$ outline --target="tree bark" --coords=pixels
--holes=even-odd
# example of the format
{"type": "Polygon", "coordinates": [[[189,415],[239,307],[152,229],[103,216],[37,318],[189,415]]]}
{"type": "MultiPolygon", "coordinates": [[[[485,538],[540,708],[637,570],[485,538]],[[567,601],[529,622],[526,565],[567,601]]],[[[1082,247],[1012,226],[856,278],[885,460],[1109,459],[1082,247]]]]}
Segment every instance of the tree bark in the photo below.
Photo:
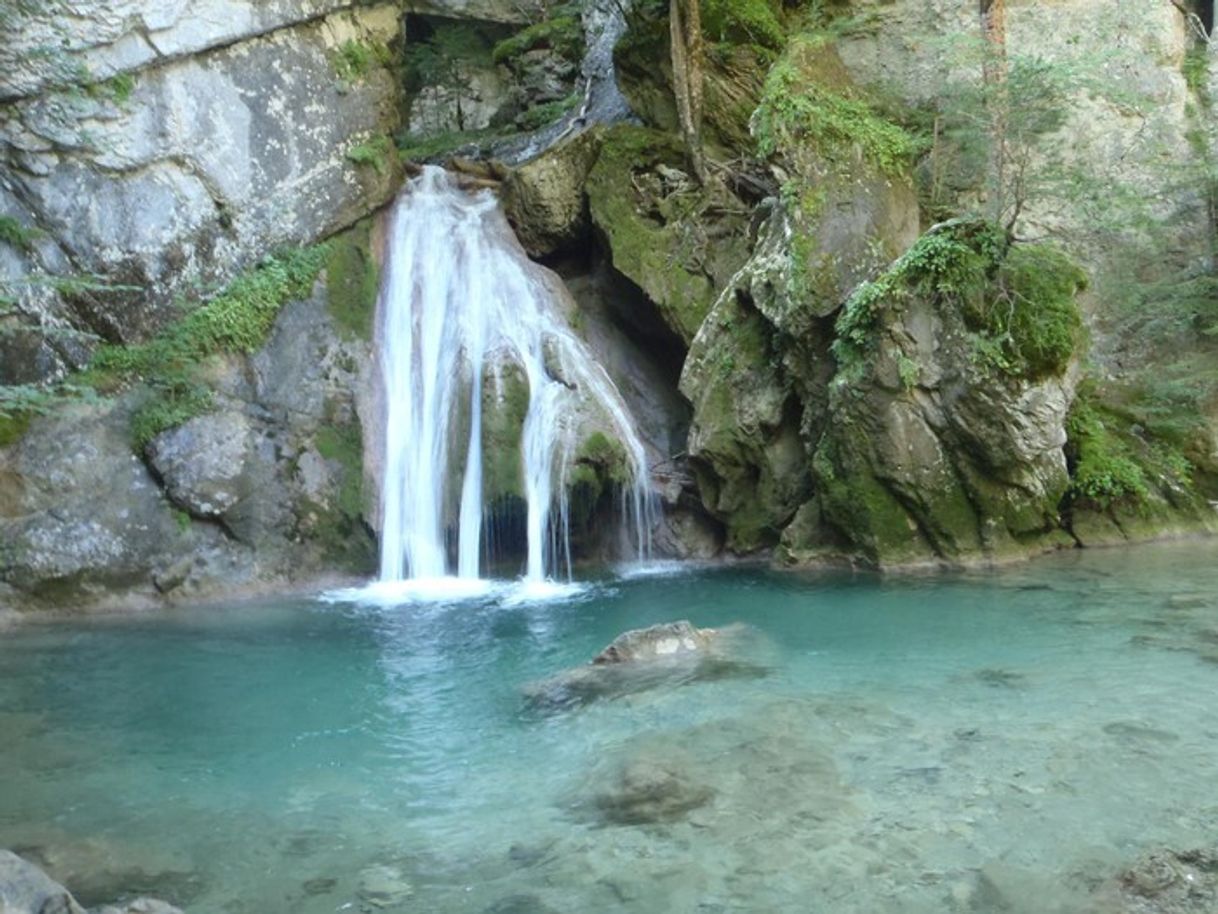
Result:
{"type": "Polygon", "coordinates": [[[706,183],[707,173],[701,135],[703,90],[702,47],[699,0],[670,0],[670,37],[674,90],[679,124],[690,168],[700,183],[706,183]]]}
{"type": "MultiPolygon", "coordinates": [[[[1008,205],[1007,186],[1009,96],[1007,90],[1007,68],[1005,10],[1005,0],[979,0],[980,25],[985,43],[982,68],[990,121],[989,190],[991,198],[989,202],[990,217],[996,222],[1002,221],[1008,205]]],[[[1014,220],[1018,218],[1020,204],[1017,200],[1014,207],[1015,214],[1005,226],[1009,237],[1014,229],[1014,220]]]]}

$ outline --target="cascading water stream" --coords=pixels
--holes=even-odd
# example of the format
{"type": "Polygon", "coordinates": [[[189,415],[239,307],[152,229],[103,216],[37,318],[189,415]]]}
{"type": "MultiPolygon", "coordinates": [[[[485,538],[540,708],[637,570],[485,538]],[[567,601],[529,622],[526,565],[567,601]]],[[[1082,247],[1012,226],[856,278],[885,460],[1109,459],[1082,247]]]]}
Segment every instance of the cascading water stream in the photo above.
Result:
{"type": "Polygon", "coordinates": [[[519,366],[528,385],[528,403],[521,435],[522,486],[527,504],[527,580],[537,582],[570,570],[566,479],[575,448],[591,416],[623,446],[631,480],[624,515],[638,559],[648,557],[652,507],[644,447],[614,384],[564,322],[542,272],[525,256],[490,192],[465,193],[443,169],[428,167],[408,184],[392,215],[380,305],[380,338],[386,418],[381,511],[381,582],[439,578],[454,573],[447,546],[451,530],[456,531],[456,576],[476,580],[482,572],[484,498],[483,485],[483,388],[503,365],[519,366]]]}

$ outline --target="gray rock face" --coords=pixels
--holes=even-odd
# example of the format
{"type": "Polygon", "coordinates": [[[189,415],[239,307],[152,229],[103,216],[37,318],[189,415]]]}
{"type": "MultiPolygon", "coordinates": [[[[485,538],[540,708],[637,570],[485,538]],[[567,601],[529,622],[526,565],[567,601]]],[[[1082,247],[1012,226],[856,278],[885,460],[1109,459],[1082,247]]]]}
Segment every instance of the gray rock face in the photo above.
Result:
{"type": "MultiPolygon", "coordinates": [[[[52,0],[5,13],[6,35],[12,37],[0,52],[0,101],[33,94],[76,74],[87,73],[92,80],[105,80],[115,74],[225,46],[361,5],[355,0],[275,0],[254,3],[247,0],[126,0],[75,0],[71,3],[52,0]],[[50,46],[54,53],[37,52],[50,46]]],[[[526,17],[522,8],[495,0],[427,0],[409,4],[409,11],[504,22],[521,22],[526,17]]]]}
{"type": "Polygon", "coordinates": [[[917,203],[907,181],[882,177],[859,161],[850,175],[827,172],[812,158],[802,165],[827,198],[814,226],[798,226],[779,208],[763,225],[753,255],[721,293],[693,341],[679,384],[694,407],[688,449],[705,509],[727,526],[727,548],[743,553],[774,545],[812,491],[807,445],[822,421],[832,369],[828,348],[832,335],[830,319],[856,283],[875,267],[877,258],[902,253],[917,236],[917,203]],[[815,282],[797,278],[792,249],[804,232],[814,239],[801,271],[817,276],[815,282]]]}
{"type": "Polygon", "coordinates": [[[37,867],[7,850],[0,850],[0,910],[5,914],[182,914],[180,909],[156,899],[140,898],[121,904],[107,905],[87,911],[75,900],[67,889],[53,880],[37,867]]]}
{"type": "Polygon", "coordinates": [[[265,348],[247,360],[233,359],[216,369],[216,410],[159,435],[146,450],[147,465],[132,451],[131,420],[145,393],[137,389],[111,402],[80,404],[33,421],[23,439],[0,452],[0,604],[18,608],[136,606],[169,599],[195,599],[211,594],[253,591],[275,582],[316,576],[327,569],[362,568],[371,558],[371,541],[362,526],[361,412],[370,408],[368,343],[340,339],[330,321],[323,294],[286,306],[265,348]]]}
{"type": "MultiPolygon", "coordinates": [[[[96,39],[147,45],[142,30],[150,20],[177,35],[167,61],[131,73],[120,89],[108,84],[84,92],[53,89],[0,106],[0,158],[6,170],[0,185],[0,212],[40,233],[19,251],[0,244],[0,279],[15,289],[24,327],[50,326],[124,341],[141,338],[173,315],[170,303],[199,284],[219,282],[279,245],[310,243],[350,224],[390,199],[401,177],[393,167],[358,164],[347,156],[353,147],[393,132],[398,125],[397,83],[389,67],[373,61],[357,76],[339,68],[344,47],[381,48],[398,39],[401,27],[397,6],[385,3],[345,11],[334,1],[261,4],[178,1],[152,12],[146,4],[85,4],[83,23],[96,16],[101,25],[96,39]],[[39,273],[94,277],[88,289],[31,280],[39,273]]],[[[31,331],[25,350],[5,351],[8,375],[17,364],[35,380],[83,358],[69,335],[31,331]]]]}
{"type": "Polygon", "coordinates": [[[147,456],[152,469],[160,478],[170,499],[196,517],[214,519],[222,516],[242,498],[241,486],[250,428],[247,418],[237,410],[227,410],[198,417],[160,435],[148,445],[147,456]]]}
{"type": "Polygon", "coordinates": [[[7,914],[84,914],[84,910],[64,887],[55,882],[39,869],[7,850],[0,850],[0,909],[7,914]]]}

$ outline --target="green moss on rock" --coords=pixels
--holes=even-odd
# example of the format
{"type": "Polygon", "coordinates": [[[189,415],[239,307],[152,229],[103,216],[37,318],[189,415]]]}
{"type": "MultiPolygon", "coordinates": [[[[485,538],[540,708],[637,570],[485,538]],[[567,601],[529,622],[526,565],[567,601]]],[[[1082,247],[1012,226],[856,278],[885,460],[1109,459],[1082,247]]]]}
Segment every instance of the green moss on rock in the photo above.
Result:
{"type": "Polygon", "coordinates": [[[484,377],[482,393],[482,425],[483,489],[485,500],[491,504],[499,503],[506,499],[524,499],[524,475],[522,449],[522,435],[529,402],[529,385],[523,369],[515,363],[505,363],[484,377]]]}
{"type": "Polygon", "coordinates": [[[575,15],[559,15],[528,26],[496,44],[491,54],[495,63],[511,66],[517,57],[527,52],[542,49],[552,50],[568,60],[578,63],[583,57],[584,39],[581,21],[575,15]]]}
{"type": "Polygon", "coordinates": [[[918,140],[899,125],[885,118],[863,91],[854,86],[833,45],[822,35],[804,35],[793,38],[780,60],[769,71],[752,124],[759,152],[764,156],[791,152],[801,146],[812,146],[820,157],[848,163],[856,153],[885,173],[898,174],[907,170],[920,147],[918,140]]]}
{"type": "Polygon", "coordinates": [[[376,547],[364,521],[366,494],[364,490],[362,432],[357,419],[343,422],[332,422],[317,430],[313,443],[317,452],[328,464],[333,474],[333,496],[323,504],[306,498],[296,506],[300,535],[321,552],[327,563],[354,573],[365,573],[376,566],[376,547]]]}
{"type": "Polygon", "coordinates": [[[372,220],[365,220],[329,241],[325,267],[327,303],[330,314],[340,332],[350,339],[371,340],[379,285],[379,267],[371,249],[372,220]]]}
{"type": "Polygon", "coordinates": [[[1034,381],[1063,374],[1078,350],[1082,334],[1082,317],[1075,298],[1086,285],[1086,275],[1065,253],[1046,245],[1008,245],[997,228],[979,220],[955,220],[925,234],[882,275],[857,287],[838,317],[833,353],[844,368],[853,369],[864,362],[886,314],[899,313],[914,296],[933,298],[939,308],[954,308],[975,335],[974,358],[979,364],[1010,378],[1034,381]]]}
{"type": "Polygon", "coordinates": [[[672,136],[644,128],[621,125],[605,132],[599,157],[589,173],[586,186],[592,220],[606,242],[615,268],[641,287],[658,308],[666,323],[687,343],[692,340],[708,312],[718,290],[747,257],[747,223],[742,206],[723,187],[699,188],[685,175],[683,150],[672,136]]]}

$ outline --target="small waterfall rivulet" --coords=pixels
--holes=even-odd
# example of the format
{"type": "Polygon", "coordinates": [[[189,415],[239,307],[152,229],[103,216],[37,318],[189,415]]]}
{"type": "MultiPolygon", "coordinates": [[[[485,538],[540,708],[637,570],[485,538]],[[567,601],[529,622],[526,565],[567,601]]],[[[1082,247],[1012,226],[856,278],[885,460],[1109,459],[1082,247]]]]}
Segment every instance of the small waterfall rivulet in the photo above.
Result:
{"type": "Polygon", "coordinates": [[[483,426],[484,386],[498,384],[505,364],[524,374],[529,395],[521,437],[522,486],[527,507],[527,581],[571,574],[566,480],[579,437],[587,432],[589,416],[622,443],[631,483],[625,492],[623,520],[639,559],[648,555],[652,506],[644,447],[615,385],[563,320],[544,271],[528,261],[490,191],[466,193],[445,170],[429,166],[406,186],[393,211],[380,302],[380,342],[386,415],[381,512],[381,582],[480,576],[484,566],[483,426]],[[451,561],[448,533],[456,528],[456,562],[451,561]]]}

